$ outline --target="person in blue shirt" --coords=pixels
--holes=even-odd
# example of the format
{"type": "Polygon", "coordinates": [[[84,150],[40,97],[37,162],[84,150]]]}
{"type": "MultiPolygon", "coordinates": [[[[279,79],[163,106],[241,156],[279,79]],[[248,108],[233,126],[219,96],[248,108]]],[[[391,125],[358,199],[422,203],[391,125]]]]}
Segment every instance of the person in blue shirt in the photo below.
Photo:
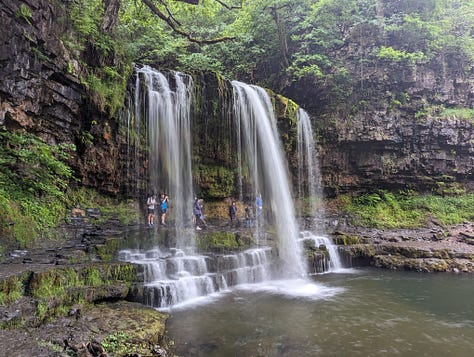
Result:
{"type": "Polygon", "coordinates": [[[160,202],[161,214],[161,225],[162,225],[166,226],[165,219],[166,219],[166,215],[168,203],[168,197],[164,192],[161,196],[160,202]]]}
{"type": "Polygon", "coordinates": [[[257,220],[260,219],[262,212],[263,206],[263,202],[261,194],[258,194],[255,201],[256,211],[256,216],[257,220]]]}

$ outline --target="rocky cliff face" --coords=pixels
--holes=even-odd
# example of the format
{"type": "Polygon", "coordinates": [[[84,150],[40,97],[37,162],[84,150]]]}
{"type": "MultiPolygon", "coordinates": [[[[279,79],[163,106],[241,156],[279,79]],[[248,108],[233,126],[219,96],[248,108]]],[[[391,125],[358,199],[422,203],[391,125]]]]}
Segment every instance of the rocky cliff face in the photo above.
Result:
{"type": "Polygon", "coordinates": [[[329,194],[354,191],[369,191],[374,188],[430,190],[439,191],[454,189],[459,185],[472,189],[474,168],[474,137],[473,122],[464,119],[450,118],[439,119],[435,118],[416,119],[405,116],[400,112],[387,113],[371,112],[366,114],[360,114],[325,128],[321,144],[321,167],[324,179],[324,186],[329,194]]]}
{"type": "Polygon", "coordinates": [[[323,181],[327,193],[332,196],[340,192],[365,191],[381,187],[391,189],[443,190],[447,188],[452,189],[459,185],[473,189],[474,164],[474,72],[452,58],[436,58],[423,66],[417,65],[372,63],[365,70],[366,75],[359,73],[360,69],[356,65],[352,68],[348,59],[347,65],[353,78],[360,81],[353,84],[344,101],[340,100],[336,103],[320,90],[306,83],[300,88],[291,88],[284,93],[294,99],[312,114],[313,121],[319,132],[323,181]]]}
{"type": "Polygon", "coordinates": [[[116,192],[120,189],[119,160],[121,143],[117,121],[97,109],[87,98],[85,89],[80,80],[82,70],[76,56],[72,55],[64,45],[61,39],[69,29],[65,7],[47,0],[28,0],[22,1],[0,0],[0,21],[2,28],[0,36],[0,124],[11,130],[24,130],[35,134],[52,144],[61,143],[75,144],[77,148],[76,156],[70,162],[76,171],[76,175],[84,185],[96,187],[104,191],[116,192]]]}

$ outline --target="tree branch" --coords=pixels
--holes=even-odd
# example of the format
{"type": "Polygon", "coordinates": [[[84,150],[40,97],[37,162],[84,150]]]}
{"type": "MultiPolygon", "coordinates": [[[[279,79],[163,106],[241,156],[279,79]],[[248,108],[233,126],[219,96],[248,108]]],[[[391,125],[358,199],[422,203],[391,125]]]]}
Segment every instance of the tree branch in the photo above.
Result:
{"type": "Polygon", "coordinates": [[[220,0],[213,0],[215,1],[221,5],[222,6],[230,10],[235,9],[241,9],[242,7],[242,1],[239,6],[235,6],[231,5],[232,6],[227,5],[227,4],[220,0]]]}
{"type": "MultiPolygon", "coordinates": [[[[242,8],[242,1],[241,4],[239,6],[229,5],[224,2],[221,0],[214,0],[222,6],[230,10],[242,8]]],[[[178,1],[183,2],[194,5],[198,5],[199,4],[199,0],[175,0],[178,1]]]]}
{"type": "MultiPolygon", "coordinates": [[[[169,11],[165,4],[165,6],[170,16],[166,16],[151,0],[141,0],[154,14],[167,23],[167,24],[172,30],[180,35],[185,37],[191,42],[202,44],[213,44],[226,41],[230,41],[235,39],[235,37],[230,37],[226,36],[218,38],[210,39],[198,39],[194,38],[191,34],[179,28],[180,22],[175,19],[169,11]]],[[[198,0],[177,0],[192,4],[198,3],[198,0]]]]}

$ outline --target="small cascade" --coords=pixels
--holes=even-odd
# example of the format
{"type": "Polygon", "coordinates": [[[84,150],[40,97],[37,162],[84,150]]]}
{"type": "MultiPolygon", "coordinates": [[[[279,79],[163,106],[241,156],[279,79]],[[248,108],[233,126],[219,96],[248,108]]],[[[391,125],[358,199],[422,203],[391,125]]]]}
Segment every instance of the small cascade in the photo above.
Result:
{"type": "Polygon", "coordinates": [[[335,272],[342,269],[343,267],[339,253],[335,244],[327,237],[316,235],[311,232],[307,231],[302,231],[300,237],[300,242],[304,245],[311,247],[313,249],[318,250],[324,253],[324,257],[316,263],[319,265],[314,268],[315,272],[335,272]],[[327,251],[327,255],[325,254],[327,251]]]}
{"type": "Polygon", "coordinates": [[[271,259],[271,248],[261,249],[251,249],[235,254],[211,256],[199,255],[186,255],[182,250],[172,249],[165,254],[156,248],[152,250],[142,252],[133,250],[124,250],[119,253],[119,260],[140,264],[143,268],[143,274],[144,284],[142,293],[137,295],[144,297],[142,303],[157,308],[167,308],[186,301],[216,293],[235,285],[261,282],[268,279],[267,273],[271,259]]]}
{"type": "Polygon", "coordinates": [[[298,181],[297,185],[298,193],[298,197],[300,201],[305,203],[300,210],[300,215],[309,215],[317,218],[321,218],[323,210],[321,202],[322,193],[321,190],[321,175],[319,167],[319,159],[309,114],[300,107],[297,113],[297,148],[298,170],[298,181]]]}
{"type": "Polygon", "coordinates": [[[308,231],[302,231],[300,241],[307,251],[312,251],[312,256],[309,269],[312,273],[333,272],[341,271],[342,267],[341,259],[336,246],[330,239],[324,236],[324,226],[320,223],[324,217],[324,208],[322,204],[321,176],[319,166],[319,160],[313,133],[309,116],[303,109],[299,108],[298,112],[297,133],[298,181],[298,197],[300,201],[300,215],[310,219],[311,230],[320,232],[318,234],[308,231]]]}

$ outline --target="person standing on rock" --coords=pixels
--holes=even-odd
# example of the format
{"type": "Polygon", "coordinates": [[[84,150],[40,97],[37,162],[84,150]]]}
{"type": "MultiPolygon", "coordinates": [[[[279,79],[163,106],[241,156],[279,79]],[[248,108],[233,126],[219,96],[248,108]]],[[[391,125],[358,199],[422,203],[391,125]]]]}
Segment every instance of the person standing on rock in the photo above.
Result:
{"type": "Polygon", "coordinates": [[[247,228],[251,228],[252,226],[252,212],[250,204],[247,204],[245,208],[245,225],[247,228]]]}
{"type": "Polygon", "coordinates": [[[263,208],[263,202],[261,194],[259,193],[256,198],[255,202],[256,210],[256,218],[258,222],[261,218],[261,216],[263,208]]]}
{"type": "Polygon", "coordinates": [[[229,210],[228,214],[230,219],[230,224],[231,228],[235,224],[236,227],[238,224],[237,213],[237,209],[236,202],[234,201],[231,202],[233,203],[229,206],[229,210]]]}
{"type": "Polygon", "coordinates": [[[199,225],[199,221],[202,221],[203,214],[202,211],[202,205],[199,200],[196,196],[193,207],[194,221],[196,229],[196,230],[200,230],[202,229],[199,225]]]}
{"type": "Polygon", "coordinates": [[[160,201],[161,215],[161,225],[166,226],[165,219],[166,219],[166,215],[168,203],[168,196],[164,193],[162,193],[160,201]]]}
{"type": "Polygon", "coordinates": [[[156,197],[155,195],[150,193],[147,199],[147,216],[148,226],[153,226],[154,224],[155,209],[156,201],[156,197]]]}

